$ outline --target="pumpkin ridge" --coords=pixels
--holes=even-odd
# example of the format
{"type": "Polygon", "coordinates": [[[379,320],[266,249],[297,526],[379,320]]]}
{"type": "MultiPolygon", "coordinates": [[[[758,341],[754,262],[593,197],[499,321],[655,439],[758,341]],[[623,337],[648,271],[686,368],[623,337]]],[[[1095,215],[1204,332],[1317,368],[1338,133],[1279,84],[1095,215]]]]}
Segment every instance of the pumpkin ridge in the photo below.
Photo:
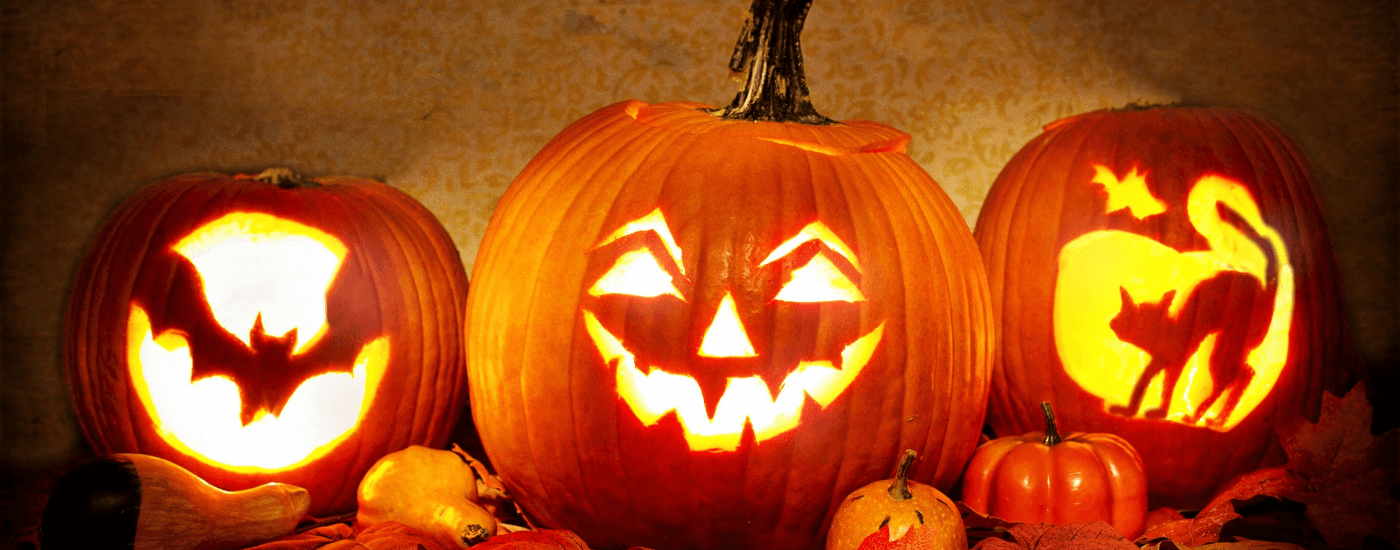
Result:
{"type": "MultiPolygon", "coordinates": [[[[614,146],[606,159],[599,163],[597,169],[578,174],[576,178],[584,181],[607,180],[612,178],[600,178],[599,173],[608,172],[619,181],[633,181],[641,170],[658,158],[665,158],[675,151],[688,148],[682,142],[682,136],[668,133],[642,132],[614,146]],[[635,163],[626,170],[612,169],[614,158],[636,158],[635,163]]],[[[620,212],[623,207],[640,201],[627,195],[632,185],[620,185],[610,191],[604,202],[610,205],[609,211],[600,218],[600,222],[618,217],[630,217],[630,213],[620,212]]],[[[606,510],[606,505],[601,505],[595,492],[603,490],[588,483],[584,488],[588,495],[587,504],[592,510],[592,518],[607,517],[599,511],[606,510]]],[[[656,179],[657,183],[646,189],[658,196],[663,193],[677,166],[670,164],[656,179]]],[[[629,496],[627,503],[645,500],[634,495],[655,490],[649,487],[635,486],[625,479],[623,484],[629,496]]],[[[624,411],[617,411],[619,415],[614,418],[612,432],[619,442],[623,439],[620,431],[628,420],[624,411]]],[[[579,212],[575,207],[582,193],[565,209],[564,217],[573,217],[579,212]]],[[[606,235],[601,222],[599,232],[586,237],[589,242],[594,242],[606,235]]],[[[607,143],[601,136],[590,136],[587,140],[593,141],[595,148],[607,143]]],[[[588,286],[584,285],[579,288],[578,304],[583,304],[588,286]]],[[[623,458],[620,453],[614,453],[615,461],[619,468],[625,469],[623,458]]],[[[612,374],[620,366],[614,362],[603,365],[612,374]]],[[[581,345],[591,353],[597,353],[590,341],[581,345]]],[[[557,233],[552,241],[559,239],[570,240],[573,236],[557,233]]],[[[639,521],[637,510],[629,506],[633,521],[639,521]]],[[[581,440],[579,429],[575,423],[575,440],[581,440]]],[[[571,402],[576,398],[572,390],[568,395],[571,402]]],[[[571,372],[575,365],[571,360],[567,367],[571,372]]],[[[655,366],[637,365],[647,370],[655,366]]],[[[577,415],[577,411],[571,405],[568,409],[577,415]]],[[[580,476],[584,469],[580,466],[580,476]]]]}

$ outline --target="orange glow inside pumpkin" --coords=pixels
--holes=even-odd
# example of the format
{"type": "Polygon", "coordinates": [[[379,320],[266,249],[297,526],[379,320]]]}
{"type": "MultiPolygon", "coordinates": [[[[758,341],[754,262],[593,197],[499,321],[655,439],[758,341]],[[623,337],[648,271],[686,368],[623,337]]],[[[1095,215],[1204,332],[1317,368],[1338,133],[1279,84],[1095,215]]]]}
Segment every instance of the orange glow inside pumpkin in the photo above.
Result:
{"type": "Polygon", "coordinates": [[[299,339],[292,353],[301,353],[321,337],[326,329],[325,295],[346,254],[346,247],[333,237],[317,229],[262,213],[234,212],[202,226],[175,244],[174,249],[193,263],[202,278],[205,296],[217,323],[249,346],[251,329],[260,313],[267,335],[281,336],[296,328],[299,339]]]}
{"type": "Polygon", "coordinates": [[[616,365],[617,392],[644,425],[651,426],[673,411],[680,421],[689,449],[703,451],[732,451],[738,448],[745,422],[752,425],[758,443],[793,429],[799,424],[805,395],[809,395],[824,408],[836,399],[853,382],[868,363],[882,337],[884,323],[845,347],[842,353],[842,368],[835,368],[830,361],[802,361],[783,381],[776,399],[759,376],[729,378],[724,394],[719,400],[713,419],[708,415],[700,387],[693,377],[669,373],[660,368],[652,368],[645,374],[636,364],[635,356],[586,309],[583,315],[588,332],[607,364],[616,365]]]}
{"type": "MultiPolygon", "coordinates": [[[[616,368],[617,393],[644,425],[651,426],[668,414],[676,413],[689,448],[698,451],[732,451],[738,448],[746,423],[752,426],[758,443],[770,439],[799,426],[805,394],[824,408],[838,398],[868,364],[884,333],[882,323],[843,348],[840,369],[829,360],[801,361],[784,379],[775,398],[760,376],[729,377],[712,418],[707,412],[701,388],[692,376],[676,374],[652,365],[645,372],[636,363],[636,356],[587,309],[582,310],[585,327],[605,363],[616,368]]],[[[826,255],[828,250],[848,260],[859,272],[855,253],[822,222],[813,222],[781,244],[760,265],[767,265],[795,251],[802,244],[816,239],[827,247],[793,272],[774,300],[794,302],[865,301],[863,293],[826,255]]],[[[688,302],[675,288],[672,279],[646,246],[625,252],[587,292],[594,297],[617,294],[649,298],[672,296],[688,302]]],[[[758,357],[740,318],[732,293],[726,290],[696,352],[699,357],[758,357]]],[[[680,271],[681,254],[659,208],[605,237],[595,249],[637,232],[653,231],[660,237],[680,271]]]]}
{"type": "MultiPolygon", "coordinates": [[[[1103,230],[1086,233],[1066,244],[1060,252],[1054,298],[1053,322],[1056,348],[1066,373],[1084,390],[1103,399],[1107,409],[1140,417],[1154,409],[1167,420],[1226,431],[1237,425],[1266,398],[1287,362],[1295,279],[1281,235],[1265,223],[1249,190],[1238,182],[1216,175],[1205,175],[1194,184],[1187,198],[1187,216],[1192,226],[1210,245],[1208,250],[1181,252],[1148,237],[1120,230],[1103,230]],[[1182,319],[1181,314],[1203,282],[1225,272],[1243,273],[1257,280],[1260,287],[1269,288],[1270,256],[1276,264],[1271,313],[1262,337],[1234,370],[1213,370],[1210,362],[1228,331],[1248,331],[1248,326],[1195,327],[1200,318],[1182,319]],[[1151,350],[1122,340],[1110,325],[1128,307],[1157,310],[1163,346],[1172,330],[1206,331],[1190,350],[1151,350]],[[1268,252],[1238,227],[1221,219],[1221,206],[1234,212],[1269,248],[1268,252]],[[1171,367],[1152,369],[1154,354],[1179,354],[1183,361],[1158,361],[1171,367]],[[1148,384],[1137,411],[1129,407],[1135,385],[1148,384]],[[1170,396],[1163,396],[1169,375],[1177,377],[1170,396]]],[[[1127,207],[1137,218],[1165,211],[1135,169],[1121,180],[1100,166],[1092,182],[1104,185],[1109,194],[1107,213],[1127,207]]]]}
{"type": "MultiPolygon", "coordinates": [[[[181,452],[232,471],[263,471],[289,469],[311,462],[328,452],[352,433],[371,406],[390,354],[387,336],[366,343],[355,358],[351,372],[327,372],[301,381],[278,416],[262,410],[247,426],[240,421],[241,398],[237,384],[221,375],[192,380],[193,363],[186,335],[174,328],[154,335],[147,311],[133,302],[127,325],[127,362],[133,388],[163,439],[181,452]]],[[[200,276],[216,322],[247,345],[259,315],[266,332],[316,335],[297,345],[294,353],[303,351],[326,331],[326,292],[346,252],[344,244],[317,229],[264,214],[238,212],[202,226],[175,245],[176,251],[190,259],[200,276]]]]}
{"type": "Polygon", "coordinates": [[[705,357],[753,357],[757,356],[739,317],[736,306],[731,293],[725,292],[714,318],[704,334],[698,355],[705,357]]]}
{"type": "Polygon", "coordinates": [[[610,294],[624,294],[636,296],[653,297],[668,295],[685,300],[675,287],[671,277],[660,265],[648,249],[642,248],[627,252],[618,258],[617,262],[589,289],[589,294],[595,296],[610,294]]]}
{"type": "Polygon", "coordinates": [[[1107,195],[1106,212],[1113,212],[1126,208],[1138,219],[1165,212],[1167,208],[1167,204],[1152,195],[1146,184],[1146,172],[1138,174],[1138,168],[1135,164],[1121,180],[1107,166],[1094,164],[1095,174],[1091,183],[1102,185],[1107,195]]]}

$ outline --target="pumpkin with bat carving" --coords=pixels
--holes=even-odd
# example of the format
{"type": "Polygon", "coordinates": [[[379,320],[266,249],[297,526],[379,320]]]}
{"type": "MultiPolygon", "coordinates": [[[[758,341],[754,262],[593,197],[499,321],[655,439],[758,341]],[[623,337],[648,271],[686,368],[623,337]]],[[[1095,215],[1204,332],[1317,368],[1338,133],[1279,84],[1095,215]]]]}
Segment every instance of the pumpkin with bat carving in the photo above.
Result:
{"type": "Polygon", "coordinates": [[[83,431],[97,453],[136,452],[168,458],[222,489],[239,490],[276,480],[308,489],[312,515],[354,509],[357,479],[384,454],[415,444],[444,445],[466,400],[466,375],[460,335],[467,283],[455,246],[433,216],[409,196],[380,182],[344,177],[306,180],[277,169],[259,176],[185,175],[147,186],[125,201],[99,230],[74,282],[67,315],[66,364],[71,396],[83,431]]]}
{"type": "MultiPolygon", "coordinates": [[[[573,530],[595,547],[810,549],[821,545],[823,528],[845,494],[873,480],[887,478],[900,452],[911,448],[928,457],[910,477],[946,488],[955,482],[977,442],[983,415],[992,338],[988,293],[974,240],[952,201],[905,152],[909,135],[876,122],[802,122],[780,116],[746,120],[732,107],[722,117],[695,103],[648,103],[633,100],[610,105],[574,123],[546,145],[511,184],[487,228],[473,271],[467,341],[473,412],[486,451],[512,495],[538,525],[573,530]]],[[[789,81],[787,91],[806,89],[789,81]]]]}
{"type": "Polygon", "coordinates": [[[993,185],[975,230],[988,268],[1001,334],[988,422],[999,435],[1030,432],[1043,420],[1027,402],[1058,402],[1061,418],[1084,431],[1114,433],[1129,441],[1142,455],[1155,504],[1188,507],[1203,504],[1221,482],[1281,457],[1273,430],[1318,414],[1322,390],[1339,391],[1345,384],[1345,340],[1339,287],[1327,232],[1303,157],[1280,129],[1257,116],[1229,109],[1149,108],[1089,113],[1050,124],[1009,162],[993,185]]]}

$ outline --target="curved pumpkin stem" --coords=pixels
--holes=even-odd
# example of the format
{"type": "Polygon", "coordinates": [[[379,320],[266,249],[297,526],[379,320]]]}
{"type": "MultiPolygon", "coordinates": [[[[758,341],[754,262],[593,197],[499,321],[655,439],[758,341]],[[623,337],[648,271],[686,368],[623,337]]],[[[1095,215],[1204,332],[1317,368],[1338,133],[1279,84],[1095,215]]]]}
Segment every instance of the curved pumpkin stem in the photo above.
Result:
{"type": "Polygon", "coordinates": [[[890,498],[895,501],[903,501],[913,498],[913,494],[908,488],[907,482],[910,468],[917,455],[916,451],[910,449],[905,451],[901,461],[898,466],[896,476],[894,480],[887,491],[890,498]]]}
{"type": "Polygon", "coordinates": [[[712,112],[727,120],[794,122],[817,125],[833,124],[837,122],[818,113],[812,105],[806,83],[800,44],[800,35],[812,0],[754,0],[750,9],[750,15],[742,31],[728,66],[735,73],[748,73],[745,87],[728,106],[712,112]]]}
{"type": "Polygon", "coordinates": [[[286,189],[300,187],[319,187],[320,184],[295,172],[287,168],[280,167],[266,169],[252,178],[258,181],[271,184],[286,189]]]}
{"type": "Polygon", "coordinates": [[[1062,439],[1059,433],[1055,422],[1055,418],[1049,401],[1040,403],[1046,423],[1045,436],[1043,442],[1046,446],[1053,446],[1060,443],[1062,439]]]}

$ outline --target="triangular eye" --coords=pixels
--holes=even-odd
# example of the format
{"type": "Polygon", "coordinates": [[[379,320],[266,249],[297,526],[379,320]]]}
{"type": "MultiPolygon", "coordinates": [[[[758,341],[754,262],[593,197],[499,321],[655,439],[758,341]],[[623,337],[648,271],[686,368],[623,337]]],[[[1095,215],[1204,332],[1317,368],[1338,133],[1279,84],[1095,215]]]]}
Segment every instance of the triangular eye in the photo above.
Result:
{"type": "Polygon", "coordinates": [[[589,294],[596,297],[611,294],[617,294],[644,297],[673,296],[684,301],[685,299],[674,286],[672,276],[663,269],[648,248],[640,248],[628,252],[619,257],[613,265],[595,283],[589,290],[589,294]]]}
{"type": "Polygon", "coordinates": [[[834,264],[819,252],[803,266],[792,271],[790,280],[784,284],[775,299],[780,301],[809,303],[834,301],[853,302],[865,301],[865,297],[852,281],[834,264]]]}

